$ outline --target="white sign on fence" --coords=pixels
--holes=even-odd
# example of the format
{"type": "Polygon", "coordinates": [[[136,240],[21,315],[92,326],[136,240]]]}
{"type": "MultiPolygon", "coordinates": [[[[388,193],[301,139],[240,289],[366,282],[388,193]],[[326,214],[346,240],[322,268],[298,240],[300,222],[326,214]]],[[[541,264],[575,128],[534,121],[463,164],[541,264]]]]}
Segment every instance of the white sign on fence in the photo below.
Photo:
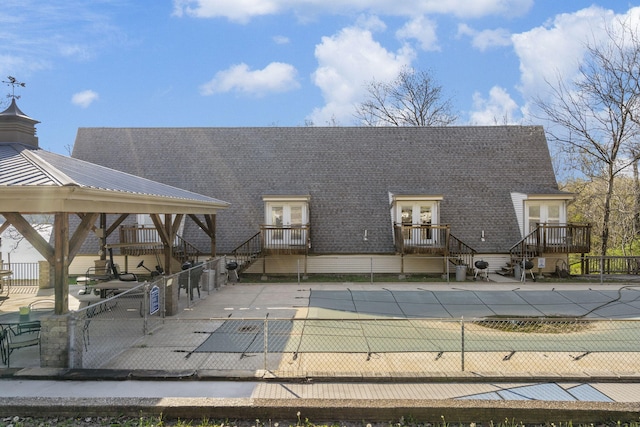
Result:
{"type": "Polygon", "coordinates": [[[150,311],[150,315],[152,315],[159,311],[160,307],[159,288],[156,284],[151,289],[149,293],[150,311]]]}

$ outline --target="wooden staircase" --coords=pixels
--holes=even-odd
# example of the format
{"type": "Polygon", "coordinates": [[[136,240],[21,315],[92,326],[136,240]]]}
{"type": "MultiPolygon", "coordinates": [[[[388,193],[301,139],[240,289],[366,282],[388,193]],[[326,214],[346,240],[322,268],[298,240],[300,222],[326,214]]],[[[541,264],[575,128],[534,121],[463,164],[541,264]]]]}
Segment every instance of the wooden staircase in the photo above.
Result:
{"type": "Polygon", "coordinates": [[[240,273],[245,270],[257,259],[262,255],[262,232],[258,232],[241,244],[231,252],[231,256],[238,265],[236,272],[240,273]]]}
{"type": "Polygon", "coordinates": [[[449,235],[448,254],[448,261],[455,266],[462,265],[467,265],[467,274],[474,274],[474,267],[473,263],[476,252],[477,251],[450,233],[449,235]]]}
{"type": "Polygon", "coordinates": [[[529,261],[536,257],[540,256],[542,254],[540,245],[538,243],[539,228],[537,228],[511,247],[509,251],[510,259],[508,263],[495,273],[505,276],[513,276],[515,267],[520,264],[525,260],[529,261]]]}

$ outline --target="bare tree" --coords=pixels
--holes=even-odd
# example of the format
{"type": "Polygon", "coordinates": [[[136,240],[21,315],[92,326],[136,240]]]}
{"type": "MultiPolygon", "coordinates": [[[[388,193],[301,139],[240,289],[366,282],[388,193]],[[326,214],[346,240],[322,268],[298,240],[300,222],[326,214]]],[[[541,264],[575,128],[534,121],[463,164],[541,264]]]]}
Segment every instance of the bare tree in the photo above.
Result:
{"type": "Polygon", "coordinates": [[[371,81],[367,86],[368,99],[356,107],[356,118],[363,124],[369,126],[446,126],[455,122],[459,116],[453,113],[452,100],[444,97],[442,86],[438,84],[430,73],[426,71],[416,71],[410,68],[403,68],[395,79],[390,82],[371,81]]]}
{"type": "Polygon", "coordinates": [[[607,255],[612,198],[614,193],[614,180],[638,160],[640,153],[638,137],[640,133],[640,106],[640,46],[637,35],[637,28],[632,28],[627,22],[619,22],[615,29],[608,26],[606,40],[602,42],[593,41],[587,44],[585,58],[580,67],[577,77],[567,83],[559,75],[555,83],[548,82],[552,93],[549,100],[538,98],[534,101],[546,118],[556,125],[547,129],[550,141],[555,142],[570,162],[576,165],[580,172],[592,180],[602,180],[604,184],[603,205],[601,224],[601,255],[607,255]]]}

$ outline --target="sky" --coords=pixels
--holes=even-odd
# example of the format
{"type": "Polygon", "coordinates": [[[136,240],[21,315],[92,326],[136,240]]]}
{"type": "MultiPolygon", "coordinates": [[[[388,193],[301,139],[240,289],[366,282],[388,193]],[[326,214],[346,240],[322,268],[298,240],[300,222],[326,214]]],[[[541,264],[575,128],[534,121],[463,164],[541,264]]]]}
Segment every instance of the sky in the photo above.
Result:
{"type": "Polygon", "coordinates": [[[7,106],[12,93],[20,97],[17,104],[25,114],[41,122],[37,126],[40,148],[70,155],[78,127],[186,127],[355,126],[355,106],[367,99],[367,83],[392,80],[404,66],[429,72],[451,99],[459,117],[456,125],[542,124],[531,112],[532,99],[548,90],[548,81],[575,76],[586,45],[605,37],[604,27],[623,20],[640,23],[640,7],[623,0],[561,0],[92,0],[3,0],[0,16],[0,81],[7,82],[10,75],[26,86],[14,88],[3,82],[0,105],[7,106]]]}

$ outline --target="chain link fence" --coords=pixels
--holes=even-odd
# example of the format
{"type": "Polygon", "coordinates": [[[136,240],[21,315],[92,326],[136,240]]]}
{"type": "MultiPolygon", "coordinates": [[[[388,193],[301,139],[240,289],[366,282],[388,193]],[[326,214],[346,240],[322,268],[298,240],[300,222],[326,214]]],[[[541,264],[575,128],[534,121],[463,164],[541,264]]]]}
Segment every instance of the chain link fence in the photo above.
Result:
{"type": "Polygon", "coordinates": [[[146,369],[175,371],[249,371],[258,376],[267,375],[282,378],[342,376],[408,377],[442,373],[470,372],[485,373],[495,372],[517,374],[563,373],[576,374],[603,372],[627,373],[640,371],[640,322],[635,320],[537,319],[399,319],[377,318],[313,319],[239,318],[192,319],[163,318],[161,312],[151,314],[153,284],[134,289],[74,313],[74,367],[116,369],[146,369]]]}
{"type": "Polygon", "coordinates": [[[605,372],[619,374],[640,372],[640,320],[604,320],[580,318],[489,318],[467,319],[397,318],[344,312],[344,318],[235,318],[195,318],[196,311],[188,310],[225,283],[224,259],[202,264],[191,264],[175,275],[158,277],[154,282],[141,284],[70,314],[70,367],[133,370],[141,369],[179,372],[216,371],[233,375],[239,371],[280,378],[331,377],[381,377],[402,378],[464,372],[527,375],[557,373],[579,375],[605,372]],[[177,284],[177,306],[180,313],[190,313],[193,318],[166,316],[166,310],[175,300],[177,284]]]}
{"type": "MultiPolygon", "coordinates": [[[[155,281],[135,284],[129,289],[117,289],[118,284],[106,283],[95,285],[102,290],[95,293],[107,298],[70,313],[70,326],[69,342],[71,366],[85,368],[102,367],[110,361],[128,352],[139,350],[147,345],[143,342],[149,339],[155,331],[164,325],[168,294],[177,284],[177,310],[182,311],[189,308],[218,288],[227,279],[220,274],[216,275],[216,270],[225,259],[216,259],[206,262],[184,263],[182,271],[173,275],[156,277],[155,281]]],[[[155,369],[152,356],[141,369],[155,369]]]]}

